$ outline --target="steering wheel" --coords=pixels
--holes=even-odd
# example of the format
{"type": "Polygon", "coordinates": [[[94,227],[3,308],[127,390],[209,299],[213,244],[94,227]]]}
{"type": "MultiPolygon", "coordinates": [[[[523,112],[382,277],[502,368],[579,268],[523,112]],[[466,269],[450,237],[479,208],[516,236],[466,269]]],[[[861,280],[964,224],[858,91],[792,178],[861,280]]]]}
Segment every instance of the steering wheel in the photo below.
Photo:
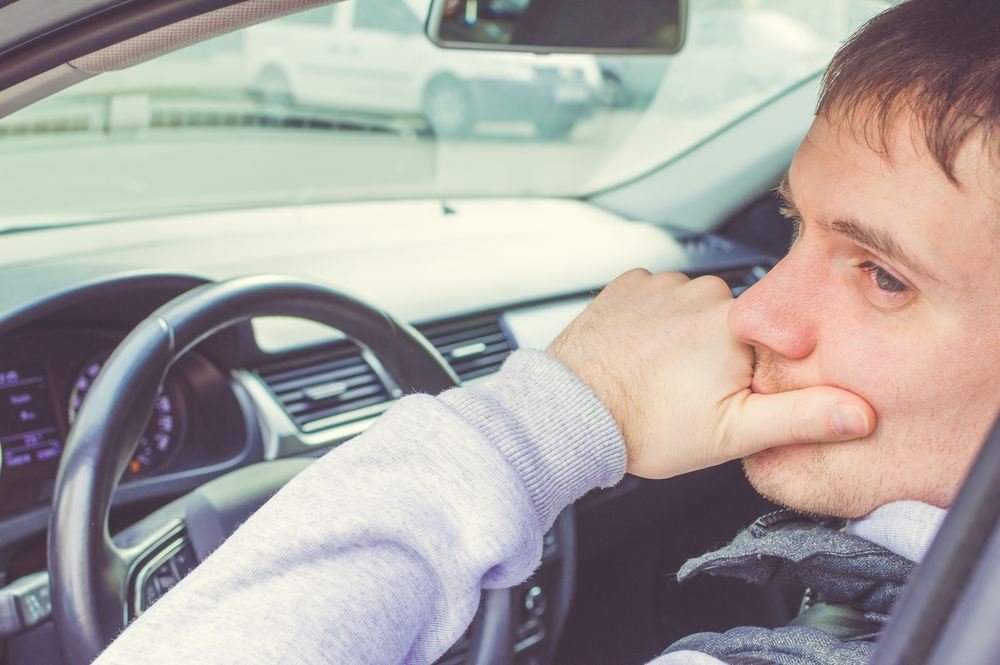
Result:
{"type": "MultiPolygon", "coordinates": [[[[434,394],[458,384],[458,378],[429,342],[409,326],[360,301],[322,286],[299,278],[264,276],[240,278],[198,287],[164,305],[133,330],[111,356],[92,387],[68,437],[58,473],[49,528],[48,554],[53,618],[60,645],[68,665],[87,665],[107,646],[141,607],[142,575],[181,547],[190,544],[199,562],[278,489],[312,461],[303,459],[276,460],[248,466],[215,480],[168,505],[112,538],[107,521],[114,491],[136,447],[168,369],[184,353],[219,329],[260,316],[287,316],[303,318],[331,326],[372,351],[398,386],[406,393],[418,391],[434,394]]],[[[470,633],[469,664],[509,663],[513,640],[510,592],[488,591],[470,633]]]]}

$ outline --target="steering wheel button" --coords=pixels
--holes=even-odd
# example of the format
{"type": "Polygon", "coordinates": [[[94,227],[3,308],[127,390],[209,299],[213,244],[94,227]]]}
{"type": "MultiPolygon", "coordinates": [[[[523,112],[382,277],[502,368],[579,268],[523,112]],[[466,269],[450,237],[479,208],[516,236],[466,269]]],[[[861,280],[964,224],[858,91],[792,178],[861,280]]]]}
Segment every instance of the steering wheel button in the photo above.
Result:
{"type": "Polygon", "coordinates": [[[162,593],[166,593],[168,591],[179,582],[172,574],[164,576],[158,576],[157,579],[162,593]]]}
{"type": "Polygon", "coordinates": [[[27,594],[21,599],[20,608],[26,626],[32,626],[51,616],[52,605],[48,587],[47,586],[37,591],[27,594]]]}
{"type": "Polygon", "coordinates": [[[176,566],[177,573],[183,578],[193,570],[197,563],[192,546],[186,546],[173,557],[173,561],[176,566]]]}
{"type": "Polygon", "coordinates": [[[161,595],[154,578],[147,581],[143,591],[143,610],[148,609],[161,595]]]}

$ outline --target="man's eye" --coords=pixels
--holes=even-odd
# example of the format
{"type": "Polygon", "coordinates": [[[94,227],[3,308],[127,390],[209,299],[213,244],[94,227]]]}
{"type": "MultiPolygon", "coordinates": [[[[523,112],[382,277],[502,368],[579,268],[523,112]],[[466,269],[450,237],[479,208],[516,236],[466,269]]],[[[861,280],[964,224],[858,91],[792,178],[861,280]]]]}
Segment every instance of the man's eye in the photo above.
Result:
{"type": "Polygon", "coordinates": [[[885,269],[870,261],[866,261],[857,266],[867,272],[872,280],[881,290],[893,293],[900,293],[908,290],[907,285],[902,282],[885,269]]]}

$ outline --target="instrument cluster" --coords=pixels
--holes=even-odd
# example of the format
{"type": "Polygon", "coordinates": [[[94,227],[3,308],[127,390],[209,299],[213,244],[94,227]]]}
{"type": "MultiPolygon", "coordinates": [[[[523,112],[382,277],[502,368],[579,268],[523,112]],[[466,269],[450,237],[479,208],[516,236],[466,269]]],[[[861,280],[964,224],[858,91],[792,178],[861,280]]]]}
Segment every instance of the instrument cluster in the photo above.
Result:
{"type": "MultiPolygon", "coordinates": [[[[0,339],[0,518],[50,503],[64,445],[77,413],[87,408],[86,397],[115,347],[125,335],[121,332],[97,330],[54,330],[0,339]]],[[[194,351],[182,357],[168,373],[147,424],[121,480],[122,485],[155,477],[199,469],[237,457],[246,445],[245,421],[228,376],[194,351]]]]}

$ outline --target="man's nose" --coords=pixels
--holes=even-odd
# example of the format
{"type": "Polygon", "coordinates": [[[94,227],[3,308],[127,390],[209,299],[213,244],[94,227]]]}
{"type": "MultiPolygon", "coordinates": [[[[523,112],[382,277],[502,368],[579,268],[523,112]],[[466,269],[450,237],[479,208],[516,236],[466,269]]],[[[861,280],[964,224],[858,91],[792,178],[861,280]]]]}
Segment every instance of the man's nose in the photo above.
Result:
{"type": "Polygon", "coordinates": [[[760,280],[738,297],[729,311],[728,322],[731,331],[739,340],[756,347],[766,347],[778,355],[793,359],[804,358],[812,352],[816,344],[817,303],[821,295],[817,290],[815,265],[811,266],[807,255],[794,249],[760,280]]]}

